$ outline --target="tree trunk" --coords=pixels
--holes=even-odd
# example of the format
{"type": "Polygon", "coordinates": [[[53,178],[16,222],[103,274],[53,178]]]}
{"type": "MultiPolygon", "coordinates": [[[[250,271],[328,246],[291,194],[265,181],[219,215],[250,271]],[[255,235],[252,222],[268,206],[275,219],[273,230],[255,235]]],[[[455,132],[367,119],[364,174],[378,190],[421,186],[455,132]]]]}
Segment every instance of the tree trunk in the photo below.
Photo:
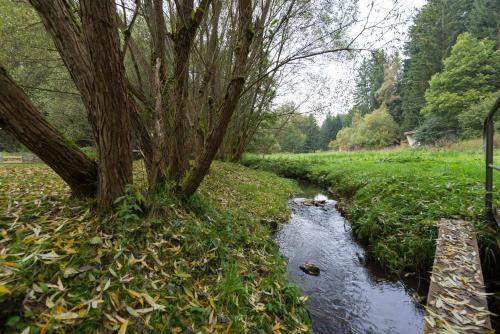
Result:
{"type": "MultiPolygon", "coordinates": [[[[98,197],[103,204],[110,204],[118,197],[124,195],[125,185],[132,183],[132,162],[130,113],[135,111],[130,104],[127,87],[125,83],[123,62],[120,54],[115,2],[111,0],[94,1],[88,0],[80,0],[81,25],[75,15],[77,9],[73,2],[62,0],[45,1],[41,0],[29,0],[39,14],[47,31],[51,36],[57,49],[82,97],[92,129],[97,148],[98,176],[98,197]]],[[[131,116],[134,120],[139,121],[135,114],[131,116]]]]}
{"type": "Polygon", "coordinates": [[[202,154],[198,158],[195,166],[189,177],[184,185],[183,192],[184,196],[192,196],[199,186],[207,173],[214,158],[221,144],[227,129],[230,120],[240,98],[245,82],[249,49],[253,36],[251,29],[252,17],[252,4],[251,0],[239,0],[239,22],[238,43],[235,52],[235,62],[232,73],[232,78],[227,89],[225,97],[219,112],[219,117],[215,126],[211,131],[208,137],[202,154]]]}
{"type": "Polygon", "coordinates": [[[97,145],[98,175],[98,198],[105,204],[112,204],[115,199],[123,195],[127,184],[132,184],[132,163],[131,130],[127,87],[124,74],[124,68],[119,47],[119,39],[117,27],[115,2],[111,0],[81,0],[82,26],[84,37],[88,50],[93,77],[92,86],[91,112],[96,123],[94,125],[96,133],[94,134],[97,145]]]}
{"type": "Polygon", "coordinates": [[[189,167],[189,159],[194,143],[193,136],[195,133],[190,125],[188,106],[189,88],[189,64],[190,56],[196,34],[206,12],[212,0],[201,0],[197,8],[194,9],[194,0],[183,0],[179,2],[177,25],[178,27],[172,37],[173,43],[173,53],[174,57],[173,66],[173,77],[171,97],[171,108],[172,125],[169,131],[171,135],[169,146],[169,178],[175,182],[181,188],[181,181],[185,175],[189,167]]]}
{"type": "Polygon", "coordinates": [[[95,136],[95,118],[89,107],[92,102],[92,74],[89,54],[88,50],[82,40],[82,32],[74,13],[74,8],[71,8],[68,1],[62,0],[44,1],[46,0],[30,0],[31,4],[38,13],[46,30],[51,37],[76,87],[80,93],[83,103],[86,109],[89,121],[95,136]]]}
{"type": "Polygon", "coordinates": [[[166,180],[167,175],[166,171],[168,158],[168,152],[166,148],[167,142],[167,136],[166,131],[167,127],[165,118],[166,114],[163,108],[163,91],[161,83],[161,59],[159,56],[156,61],[156,62],[153,86],[155,95],[155,107],[153,111],[153,128],[154,128],[152,141],[153,149],[153,159],[148,171],[148,176],[150,189],[155,189],[158,185],[163,184],[166,180]]]}
{"type": "Polygon", "coordinates": [[[3,67],[0,66],[0,127],[6,130],[52,168],[70,187],[74,195],[95,197],[97,182],[97,164],[91,160],[74,145],[66,139],[44,119],[31,102],[26,94],[16,84],[3,67]]]}
{"type": "Polygon", "coordinates": [[[189,157],[189,142],[192,134],[188,125],[187,109],[188,95],[188,79],[189,55],[191,48],[191,41],[189,37],[187,28],[183,27],[177,34],[174,41],[174,64],[173,75],[174,77],[172,86],[171,105],[173,120],[173,127],[171,131],[172,136],[170,145],[169,160],[169,177],[173,180],[180,181],[184,175],[188,167],[189,157]]]}

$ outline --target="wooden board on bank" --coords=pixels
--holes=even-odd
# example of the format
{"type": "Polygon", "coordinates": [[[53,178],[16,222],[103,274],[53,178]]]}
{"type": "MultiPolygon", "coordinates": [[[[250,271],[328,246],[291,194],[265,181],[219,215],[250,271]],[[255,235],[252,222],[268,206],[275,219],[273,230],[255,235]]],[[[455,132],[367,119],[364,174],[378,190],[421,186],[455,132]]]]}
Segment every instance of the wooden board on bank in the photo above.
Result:
{"type": "Polygon", "coordinates": [[[1,160],[2,163],[7,163],[5,164],[13,163],[11,164],[18,163],[23,163],[23,156],[3,156],[1,160]]]}
{"type": "Polygon", "coordinates": [[[491,329],[490,314],[488,308],[477,242],[475,236],[474,228],[471,223],[460,220],[441,219],[439,223],[439,234],[436,244],[436,250],[429,291],[423,333],[488,333],[491,329]]]}

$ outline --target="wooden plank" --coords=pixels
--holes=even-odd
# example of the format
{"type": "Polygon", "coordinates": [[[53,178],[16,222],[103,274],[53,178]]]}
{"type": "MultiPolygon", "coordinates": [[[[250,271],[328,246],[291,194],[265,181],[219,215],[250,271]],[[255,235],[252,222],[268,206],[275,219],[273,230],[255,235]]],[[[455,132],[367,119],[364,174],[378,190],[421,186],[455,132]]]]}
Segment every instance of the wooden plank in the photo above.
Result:
{"type": "Polygon", "coordinates": [[[436,244],[436,250],[429,291],[423,333],[442,333],[446,332],[453,333],[486,333],[491,329],[490,314],[488,309],[478,247],[473,226],[469,223],[462,220],[441,219],[439,223],[439,234],[436,244]]]}
{"type": "Polygon", "coordinates": [[[3,156],[3,161],[1,162],[9,164],[10,163],[23,163],[23,156],[3,156]]]}

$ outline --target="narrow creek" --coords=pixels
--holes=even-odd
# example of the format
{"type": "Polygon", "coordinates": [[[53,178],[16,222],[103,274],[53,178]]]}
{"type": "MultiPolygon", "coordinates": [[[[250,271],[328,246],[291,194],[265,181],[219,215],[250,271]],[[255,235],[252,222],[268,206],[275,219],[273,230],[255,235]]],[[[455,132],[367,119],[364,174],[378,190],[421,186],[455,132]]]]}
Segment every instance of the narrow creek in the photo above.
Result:
{"type": "Polygon", "coordinates": [[[309,296],[308,308],[311,315],[314,334],[335,333],[421,333],[424,314],[422,307],[415,302],[413,296],[417,288],[416,282],[406,282],[388,277],[373,261],[369,261],[368,252],[354,238],[350,225],[335,208],[335,201],[321,194],[317,188],[306,187],[304,194],[291,200],[290,205],[293,211],[290,222],[282,226],[276,235],[276,240],[284,257],[288,264],[288,275],[291,281],[299,285],[304,293],[309,296]],[[299,268],[306,262],[312,263],[321,269],[319,276],[308,275],[299,268]],[[303,205],[306,197],[325,202],[320,205],[303,205]]]}

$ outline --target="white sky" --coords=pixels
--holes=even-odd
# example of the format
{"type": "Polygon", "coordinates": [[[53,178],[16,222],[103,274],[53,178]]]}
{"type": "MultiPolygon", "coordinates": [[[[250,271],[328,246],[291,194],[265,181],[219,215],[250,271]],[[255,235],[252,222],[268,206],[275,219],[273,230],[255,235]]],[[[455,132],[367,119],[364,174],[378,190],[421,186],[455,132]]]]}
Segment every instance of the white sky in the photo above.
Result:
{"type": "MultiPolygon", "coordinates": [[[[332,114],[345,113],[353,106],[352,93],[354,86],[356,70],[363,58],[359,56],[354,59],[327,63],[316,61],[304,67],[299,71],[295,73],[295,77],[300,78],[298,83],[286,89],[282,88],[278,90],[277,105],[287,102],[293,102],[299,106],[299,112],[304,113],[314,112],[315,117],[321,122],[329,110],[332,114]]],[[[401,51],[406,38],[407,31],[411,24],[411,19],[417,10],[425,4],[427,0],[399,0],[398,3],[401,7],[404,24],[399,25],[392,31],[386,31],[381,37],[374,34],[366,34],[358,39],[359,45],[374,44],[374,48],[383,48],[389,53],[401,51]]],[[[370,22],[383,18],[394,5],[394,0],[374,0],[374,6],[370,16],[370,22]]],[[[359,0],[359,6],[361,17],[367,17],[372,0],[359,0]]],[[[349,33],[354,37],[363,27],[357,27],[349,33]]],[[[370,56],[367,51],[363,56],[370,56]]]]}

